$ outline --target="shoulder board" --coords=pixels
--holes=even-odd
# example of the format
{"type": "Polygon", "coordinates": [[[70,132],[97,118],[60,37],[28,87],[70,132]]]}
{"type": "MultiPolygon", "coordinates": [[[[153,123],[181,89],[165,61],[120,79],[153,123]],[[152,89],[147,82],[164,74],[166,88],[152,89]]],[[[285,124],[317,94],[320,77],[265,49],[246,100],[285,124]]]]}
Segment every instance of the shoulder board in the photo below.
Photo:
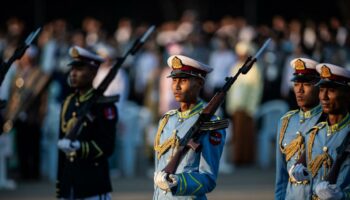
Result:
{"type": "Polygon", "coordinates": [[[326,122],[319,122],[319,123],[312,127],[312,129],[318,128],[316,129],[321,129],[328,123],[326,122]]]}
{"type": "Polygon", "coordinates": [[[296,110],[292,110],[287,112],[282,118],[288,117],[293,115],[297,113],[299,111],[297,108],[296,110]]]}
{"type": "Polygon", "coordinates": [[[70,101],[74,96],[75,94],[74,93],[69,95],[65,98],[64,102],[70,102],[70,101]]]}
{"type": "Polygon", "coordinates": [[[174,110],[171,110],[166,113],[165,113],[163,117],[166,115],[171,115],[169,116],[176,114],[177,110],[176,109],[172,109],[174,110]]]}

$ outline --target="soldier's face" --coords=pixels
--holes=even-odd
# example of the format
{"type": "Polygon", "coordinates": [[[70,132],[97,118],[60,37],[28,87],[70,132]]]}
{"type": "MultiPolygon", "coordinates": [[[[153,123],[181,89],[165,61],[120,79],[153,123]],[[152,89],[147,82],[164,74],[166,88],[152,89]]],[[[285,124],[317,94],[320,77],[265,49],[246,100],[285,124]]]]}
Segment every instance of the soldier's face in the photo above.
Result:
{"type": "Polygon", "coordinates": [[[296,99],[297,104],[301,109],[305,111],[309,110],[318,104],[319,101],[318,96],[318,87],[316,87],[310,82],[294,82],[294,87],[293,87],[296,99]]]}
{"type": "Polygon", "coordinates": [[[96,74],[96,70],[88,66],[72,66],[71,70],[69,74],[70,81],[71,85],[71,87],[79,89],[88,88],[86,87],[91,87],[92,85],[93,80],[96,74]]]}
{"type": "Polygon", "coordinates": [[[350,98],[350,91],[344,88],[340,87],[320,87],[319,97],[322,107],[324,113],[331,114],[341,114],[347,112],[348,110],[350,98]]]}
{"type": "Polygon", "coordinates": [[[199,94],[201,87],[202,83],[204,83],[200,79],[192,77],[186,78],[179,78],[176,77],[172,78],[172,90],[175,98],[177,102],[195,103],[199,94]]]}

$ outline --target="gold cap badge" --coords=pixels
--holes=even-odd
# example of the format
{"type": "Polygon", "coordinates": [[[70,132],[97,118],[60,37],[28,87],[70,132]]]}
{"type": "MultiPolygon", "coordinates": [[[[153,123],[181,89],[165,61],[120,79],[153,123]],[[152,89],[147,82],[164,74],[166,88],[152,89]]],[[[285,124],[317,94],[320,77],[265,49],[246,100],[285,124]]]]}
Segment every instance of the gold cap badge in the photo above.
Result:
{"type": "Polygon", "coordinates": [[[181,69],[183,65],[180,59],[175,56],[172,60],[172,68],[175,69],[181,69]]]}
{"type": "Polygon", "coordinates": [[[305,70],[306,69],[305,64],[301,59],[299,59],[295,61],[295,69],[298,70],[305,70]]]}
{"type": "Polygon", "coordinates": [[[72,58],[78,58],[79,57],[79,53],[77,48],[72,48],[70,54],[72,58]]]}
{"type": "Polygon", "coordinates": [[[331,77],[331,72],[329,68],[330,67],[328,67],[325,65],[323,65],[321,69],[321,77],[323,78],[327,78],[331,77]]]}

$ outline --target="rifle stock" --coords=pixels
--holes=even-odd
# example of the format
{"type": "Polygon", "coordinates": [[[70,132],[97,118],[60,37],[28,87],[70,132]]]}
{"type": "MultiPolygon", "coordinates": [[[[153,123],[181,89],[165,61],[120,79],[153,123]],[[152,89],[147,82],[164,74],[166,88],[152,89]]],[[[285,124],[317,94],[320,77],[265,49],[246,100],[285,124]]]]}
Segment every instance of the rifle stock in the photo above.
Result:
{"type": "Polygon", "coordinates": [[[202,134],[200,130],[201,124],[209,121],[219,107],[223,102],[226,96],[227,92],[236,80],[241,73],[245,74],[251,69],[252,65],[256,62],[257,58],[268,45],[271,39],[268,39],[253,58],[249,56],[243,65],[233,77],[227,77],[226,82],[223,87],[219,90],[209,102],[202,112],[197,120],[191,128],[187,132],[184,137],[180,140],[180,144],[175,153],[169,162],[166,166],[162,171],[166,172],[168,174],[174,174],[181,160],[186,153],[192,148],[194,151],[198,150],[199,145],[198,141],[202,134]]]}

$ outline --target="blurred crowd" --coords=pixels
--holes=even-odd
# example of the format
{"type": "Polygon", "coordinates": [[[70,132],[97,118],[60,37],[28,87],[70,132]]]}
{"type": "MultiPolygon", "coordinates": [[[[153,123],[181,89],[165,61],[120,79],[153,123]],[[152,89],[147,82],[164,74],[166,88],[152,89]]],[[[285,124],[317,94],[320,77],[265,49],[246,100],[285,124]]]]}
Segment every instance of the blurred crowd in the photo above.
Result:
{"type": "MultiPolygon", "coordinates": [[[[117,103],[119,118],[115,153],[110,160],[112,176],[126,176],[145,175],[144,166],[148,166],[150,173],[153,166],[153,139],[161,116],[168,110],[178,108],[171,91],[171,79],[167,78],[171,70],[166,64],[166,60],[170,55],[183,54],[209,64],[214,70],[207,78],[202,97],[207,102],[225,82],[225,77],[233,75],[249,56],[254,54],[267,38],[271,38],[272,42],[249,73],[238,78],[229,93],[220,111],[220,116],[232,119],[221,169],[221,173],[231,173],[235,165],[254,165],[256,158],[256,146],[260,145],[258,131],[263,125],[256,117],[262,105],[273,100],[283,100],[290,109],[296,108],[290,80],[292,75],[291,60],[296,57],[308,57],[321,62],[327,62],[345,67],[350,69],[350,23],[347,24],[336,18],[330,18],[329,21],[319,22],[311,20],[287,20],[280,16],[273,17],[270,24],[250,25],[244,18],[227,16],[217,21],[209,20],[201,21],[196,12],[186,10],[178,21],[168,21],[158,25],[155,32],[140,51],[126,60],[115,79],[105,93],[106,97],[119,94],[120,98],[117,103]]],[[[122,18],[117,22],[114,33],[106,31],[101,20],[87,16],[82,22],[80,27],[73,27],[68,20],[58,19],[43,25],[36,44],[28,49],[22,59],[12,65],[0,89],[0,99],[8,100],[7,105],[2,111],[2,117],[5,121],[3,129],[7,133],[0,136],[0,177],[0,183],[7,180],[6,176],[17,179],[34,179],[43,178],[55,181],[57,162],[57,144],[61,103],[70,91],[67,79],[69,57],[68,50],[74,44],[96,52],[107,60],[100,68],[94,84],[98,85],[118,58],[123,56],[134,40],[140,36],[151,24],[135,24],[132,19],[122,18]]],[[[25,38],[27,30],[25,20],[10,18],[6,24],[6,29],[0,32],[0,57],[6,61],[25,38]]]]}

